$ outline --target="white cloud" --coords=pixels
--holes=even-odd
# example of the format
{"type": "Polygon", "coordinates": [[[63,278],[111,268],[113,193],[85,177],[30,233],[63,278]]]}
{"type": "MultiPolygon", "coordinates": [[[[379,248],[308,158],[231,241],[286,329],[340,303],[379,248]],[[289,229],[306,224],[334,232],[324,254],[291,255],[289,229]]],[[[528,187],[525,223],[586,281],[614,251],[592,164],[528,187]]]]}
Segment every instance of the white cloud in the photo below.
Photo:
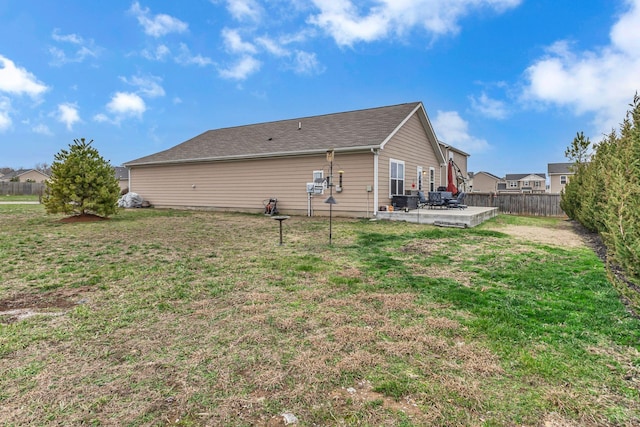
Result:
{"type": "Polygon", "coordinates": [[[52,34],[52,38],[56,41],[61,42],[66,42],[79,45],[83,44],[83,38],[80,36],[76,34],[71,34],[63,35],[59,34],[60,30],[56,28],[53,32],[52,34]]]}
{"type": "Polygon", "coordinates": [[[33,74],[23,68],[17,67],[14,62],[0,54],[0,92],[4,92],[17,95],[21,95],[25,94],[34,98],[49,90],[47,86],[37,80],[33,74]]]}
{"type": "Polygon", "coordinates": [[[169,56],[171,52],[169,48],[166,45],[162,44],[155,48],[155,50],[151,50],[145,49],[141,52],[142,56],[147,59],[157,61],[163,61],[169,56]]]}
{"type": "Polygon", "coordinates": [[[286,49],[279,43],[272,39],[268,37],[262,36],[263,37],[258,37],[255,41],[268,52],[273,55],[278,57],[289,56],[290,52],[286,49]]]}
{"type": "Polygon", "coordinates": [[[43,124],[39,124],[32,127],[32,131],[35,133],[48,136],[54,135],[53,134],[47,125],[43,124]]]}
{"type": "Polygon", "coordinates": [[[79,115],[77,106],[74,104],[68,103],[58,105],[57,112],[56,116],[58,121],[66,125],[68,130],[72,130],[74,124],[80,121],[80,117],[79,115]]]}
{"type": "Polygon", "coordinates": [[[488,150],[490,147],[486,140],[469,135],[468,123],[459,116],[458,112],[454,111],[442,112],[444,111],[437,111],[437,115],[432,122],[435,131],[439,139],[446,143],[464,151],[471,153],[476,153],[488,150]]]}
{"type": "Polygon", "coordinates": [[[156,76],[150,76],[145,77],[139,76],[134,76],[129,79],[125,77],[121,77],[121,80],[130,85],[138,87],[138,93],[146,97],[150,98],[161,97],[165,95],[165,92],[163,88],[159,83],[163,80],[156,76]]]}
{"type": "Polygon", "coordinates": [[[89,57],[97,57],[99,49],[94,46],[94,42],[92,40],[86,41],[80,36],[76,34],[61,35],[59,29],[54,29],[52,36],[53,40],[60,43],[67,43],[73,45],[74,51],[69,55],[62,49],[58,47],[50,47],[49,52],[52,57],[51,65],[60,66],[67,63],[76,62],[82,62],[89,57]]]}
{"type": "Polygon", "coordinates": [[[250,20],[255,22],[259,21],[262,13],[262,9],[260,5],[254,0],[227,0],[227,8],[229,12],[236,20],[241,21],[250,20]]]}
{"type": "Polygon", "coordinates": [[[630,55],[637,55],[640,50],[640,34],[638,31],[638,27],[640,20],[640,2],[637,0],[626,0],[630,8],[626,13],[620,16],[620,18],[612,28],[610,34],[612,44],[622,51],[630,55]]]}
{"type": "Polygon", "coordinates": [[[9,113],[11,109],[10,100],[6,97],[0,96],[0,132],[4,131],[10,128],[12,124],[12,121],[9,113]]]}
{"type": "Polygon", "coordinates": [[[230,28],[224,28],[222,31],[222,35],[225,46],[228,51],[234,53],[247,53],[254,54],[257,52],[256,48],[253,44],[243,41],[238,31],[239,30],[228,29],[230,28]]]}
{"type": "Polygon", "coordinates": [[[492,9],[499,13],[519,5],[522,0],[375,0],[369,9],[360,8],[350,0],[312,0],[314,5],[321,11],[317,14],[309,17],[308,22],[317,26],[325,31],[341,46],[350,46],[358,42],[370,42],[382,39],[391,34],[402,36],[414,28],[421,28],[435,36],[459,32],[458,21],[466,15],[473,9],[484,8],[492,9]]]}
{"type": "Polygon", "coordinates": [[[485,92],[482,92],[479,98],[472,96],[469,97],[471,102],[472,109],[476,111],[487,117],[495,119],[505,119],[508,115],[508,111],[506,106],[503,101],[496,100],[488,97],[485,92]]]}
{"type": "Polygon", "coordinates": [[[97,113],[99,114],[94,115],[93,120],[100,123],[108,122],[112,122],[111,121],[108,116],[102,113],[97,113]]]}
{"type": "Polygon", "coordinates": [[[196,65],[202,67],[215,64],[210,58],[199,55],[192,55],[189,49],[186,44],[180,44],[180,54],[175,57],[175,62],[181,65],[196,65]]]}
{"type": "MultiPolygon", "coordinates": [[[[112,98],[106,107],[109,112],[113,114],[119,119],[126,117],[141,117],[146,110],[146,106],[144,100],[138,95],[134,93],[122,92],[117,92],[112,98]]],[[[99,116],[94,116],[95,120],[100,121],[99,116]]]]}
{"type": "Polygon", "coordinates": [[[235,65],[229,68],[219,70],[220,76],[224,78],[238,80],[244,80],[250,75],[258,71],[261,66],[261,62],[254,58],[250,56],[244,56],[237,61],[235,65]]]}
{"type": "Polygon", "coordinates": [[[130,8],[130,12],[135,15],[140,25],[143,27],[145,34],[157,38],[172,33],[182,33],[188,31],[188,24],[178,19],[166,14],[159,14],[151,16],[149,8],[141,8],[139,2],[134,2],[130,8]]]}
{"type": "Polygon", "coordinates": [[[324,72],[324,67],[318,62],[316,54],[303,51],[295,51],[295,58],[293,70],[297,73],[302,74],[319,74],[324,72]]]}
{"type": "Polygon", "coordinates": [[[567,108],[577,115],[588,114],[593,115],[593,129],[600,133],[607,133],[618,127],[623,118],[635,92],[640,91],[640,31],[640,0],[627,1],[629,9],[622,15],[610,31],[610,44],[601,48],[590,51],[574,52],[570,43],[566,41],[558,41],[548,48],[545,56],[534,62],[525,72],[526,86],[523,95],[524,100],[567,108]]]}

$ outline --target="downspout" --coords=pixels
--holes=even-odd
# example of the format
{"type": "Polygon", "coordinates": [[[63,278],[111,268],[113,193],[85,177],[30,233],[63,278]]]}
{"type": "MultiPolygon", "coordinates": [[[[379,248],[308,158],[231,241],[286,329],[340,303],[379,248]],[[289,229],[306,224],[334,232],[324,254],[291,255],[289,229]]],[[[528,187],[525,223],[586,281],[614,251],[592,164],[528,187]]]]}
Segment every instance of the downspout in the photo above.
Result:
{"type": "Polygon", "coordinates": [[[379,160],[379,149],[372,148],[371,151],[374,156],[374,162],[373,167],[374,173],[373,194],[374,192],[373,209],[373,213],[374,217],[377,216],[378,204],[378,190],[379,184],[378,180],[379,160]]]}

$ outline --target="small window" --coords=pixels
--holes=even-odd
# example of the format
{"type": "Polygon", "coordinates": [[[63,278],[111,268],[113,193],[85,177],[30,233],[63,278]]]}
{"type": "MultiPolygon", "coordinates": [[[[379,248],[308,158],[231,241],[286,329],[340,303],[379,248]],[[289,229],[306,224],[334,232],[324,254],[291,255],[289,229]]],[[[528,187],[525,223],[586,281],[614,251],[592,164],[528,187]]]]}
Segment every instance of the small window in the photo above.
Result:
{"type": "Polygon", "coordinates": [[[390,159],[390,195],[404,195],[404,162],[398,160],[390,159]]]}
{"type": "Polygon", "coordinates": [[[509,181],[509,187],[512,188],[518,188],[518,182],[516,181],[509,181]]]}
{"type": "Polygon", "coordinates": [[[417,169],[417,190],[419,191],[423,191],[423,170],[422,166],[418,166],[417,169]]]}
{"type": "Polygon", "coordinates": [[[534,181],[534,187],[538,187],[537,188],[541,187],[541,181],[534,181]]]}
{"type": "Polygon", "coordinates": [[[530,186],[530,181],[524,181],[523,184],[523,186],[528,187],[530,186]]]}
{"type": "Polygon", "coordinates": [[[565,175],[561,175],[560,178],[560,184],[562,185],[566,185],[567,183],[567,176],[565,175]]]}
{"type": "Polygon", "coordinates": [[[435,184],[435,168],[431,167],[429,169],[429,191],[433,192],[436,189],[435,184]]]}

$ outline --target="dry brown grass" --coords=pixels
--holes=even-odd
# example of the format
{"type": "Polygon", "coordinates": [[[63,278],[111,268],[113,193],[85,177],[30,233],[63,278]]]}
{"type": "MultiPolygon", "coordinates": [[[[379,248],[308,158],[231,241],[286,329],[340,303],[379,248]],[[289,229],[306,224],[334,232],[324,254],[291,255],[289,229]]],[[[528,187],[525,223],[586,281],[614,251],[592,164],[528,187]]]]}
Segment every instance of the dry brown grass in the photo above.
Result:
{"type": "MultiPolygon", "coordinates": [[[[269,217],[198,212],[157,215],[129,212],[125,216],[96,224],[55,224],[47,219],[29,227],[16,216],[24,245],[10,249],[14,262],[0,290],[0,302],[27,308],[39,307],[37,301],[45,301],[62,316],[6,320],[2,337],[0,423],[20,425],[283,425],[282,413],[293,412],[304,425],[480,425],[491,400],[508,398],[510,391],[496,388],[495,383],[513,384],[500,358],[460,322],[470,315],[441,303],[426,302],[412,290],[377,287],[375,278],[349,254],[359,227],[381,227],[352,220],[335,220],[333,248],[328,246],[325,220],[292,217],[284,225],[285,246],[278,246],[277,225],[269,217]],[[397,384],[406,386],[401,398],[375,388],[397,384]]],[[[414,274],[457,281],[462,286],[473,286],[474,274],[462,268],[458,261],[475,256],[482,243],[479,239],[449,249],[445,241],[416,241],[404,246],[401,250],[414,274]],[[453,267],[447,271],[411,261],[410,257],[426,257],[433,253],[451,255],[453,267]]],[[[598,400],[571,387],[567,391],[549,388],[544,396],[558,412],[546,413],[541,425],[565,425],[570,419],[561,414],[564,402],[579,398],[598,400]]],[[[386,225],[394,233],[417,230],[415,225],[386,225]]],[[[509,426],[509,415],[492,418],[509,426]]]]}

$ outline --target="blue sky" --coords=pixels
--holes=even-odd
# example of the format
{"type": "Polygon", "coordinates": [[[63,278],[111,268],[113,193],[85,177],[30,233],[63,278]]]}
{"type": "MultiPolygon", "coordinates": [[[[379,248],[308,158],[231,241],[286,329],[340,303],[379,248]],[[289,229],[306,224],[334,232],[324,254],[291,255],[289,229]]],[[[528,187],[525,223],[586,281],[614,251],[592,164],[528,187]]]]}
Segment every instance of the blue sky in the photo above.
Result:
{"type": "Polygon", "coordinates": [[[94,145],[113,166],[171,147],[210,129],[397,104],[422,100],[439,139],[470,153],[469,170],[496,174],[546,172],[548,163],[566,161],[563,152],[580,130],[596,142],[621,123],[635,92],[640,90],[640,0],[299,0],[80,1],[76,0],[0,0],[0,166],[31,168],[40,163],[52,163],[54,155],[78,138],[94,139],[94,145]]]}

